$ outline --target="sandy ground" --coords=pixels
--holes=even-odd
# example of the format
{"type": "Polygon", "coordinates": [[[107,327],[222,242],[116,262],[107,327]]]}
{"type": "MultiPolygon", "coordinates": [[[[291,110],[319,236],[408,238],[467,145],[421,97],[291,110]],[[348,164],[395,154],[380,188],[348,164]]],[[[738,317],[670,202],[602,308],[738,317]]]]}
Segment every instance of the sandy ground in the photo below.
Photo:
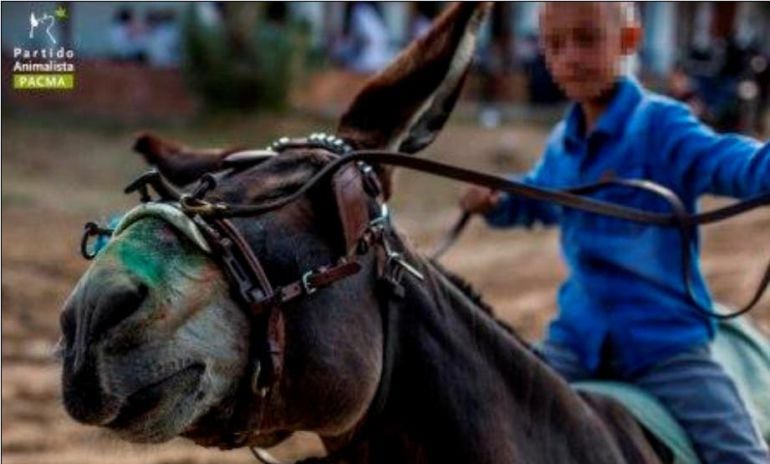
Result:
{"type": "MultiPolygon", "coordinates": [[[[76,424],[66,416],[60,404],[59,370],[50,354],[58,336],[58,309],[87,264],[78,255],[77,247],[83,222],[126,209],[136,201],[120,194],[122,186],[144,169],[137,157],[129,152],[135,127],[116,127],[100,123],[52,116],[34,120],[28,117],[15,116],[3,118],[2,165],[2,447],[4,463],[13,464],[137,463],[173,464],[254,461],[244,449],[227,453],[199,448],[181,439],[162,446],[144,447],[123,444],[99,431],[76,424]]],[[[557,247],[557,230],[491,231],[477,220],[443,261],[449,268],[468,278],[496,309],[498,315],[530,339],[538,338],[555,308],[555,290],[565,272],[557,247]]],[[[770,253],[767,241],[770,212],[760,211],[705,230],[703,265],[715,294],[723,301],[742,302],[748,298],[770,253]]],[[[469,122],[453,122],[425,156],[497,172],[524,169],[537,154],[547,133],[544,127],[516,124],[493,130],[481,130],[469,122]]],[[[418,248],[429,249],[456,217],[455,203],[462,186],[405,171],[398,176],[394,210],[397,223],[418,248]]],[[[161,132],[200,145],[224,145],[235,143],[259,147],[278,135],[296,135],[334,127],[329,121],[287,117],[275,119],[257,118],[228,118],[188,127],[165,127],[161,132]]],[[[770,310],[766,297],[753,314],[766,331],[770,326],[770,310]]],[[[719,203],[712,199],[706,201],[711,206],[719,203]]]]}

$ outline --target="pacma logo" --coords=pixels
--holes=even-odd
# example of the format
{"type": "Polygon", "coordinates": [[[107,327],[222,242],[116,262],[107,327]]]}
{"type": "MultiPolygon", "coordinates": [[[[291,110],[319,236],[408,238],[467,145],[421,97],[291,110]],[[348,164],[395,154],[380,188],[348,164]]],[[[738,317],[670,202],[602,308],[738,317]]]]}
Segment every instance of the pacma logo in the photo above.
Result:
{"type": "Polygon", "coordinates": [[[17,90],[70,90],[75,88],[75,65],[73,61],[75,57],[74,50],[58,45],[55,26],[59,22],[66,20],[68,16],[67,11],[63,6],[59,6],[52,12],[39,12],[31,11],[29,17],[29,40],[37,39],[51,42],[43,46],[38,46],[33,48],[22,46],[13,47],[13,88],[17,90]]]}
{"type": "Polygon", "coordinates": [[[43,30],[53,45],[57,44],[57,40],[51,30],[58,19],[59,20],[67,19],[67,12],[65,8],[59,5],[52,16],[47,12],[43,12],[41,16],[37,16],[34,11],[30,13],[30,19],[29,38],[34,40],[36,32],[40,29],[43,30]]]}

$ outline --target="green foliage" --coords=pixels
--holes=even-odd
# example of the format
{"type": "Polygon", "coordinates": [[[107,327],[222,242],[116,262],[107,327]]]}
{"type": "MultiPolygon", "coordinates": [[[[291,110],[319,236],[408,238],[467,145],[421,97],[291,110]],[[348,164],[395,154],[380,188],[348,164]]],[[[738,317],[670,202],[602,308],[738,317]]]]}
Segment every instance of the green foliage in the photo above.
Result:
{"type": "Polygon", "coordinates": [[[205,24],[192,6],[186,16],[183,27],[183,43],[185,51],[184,70],[189,84],[202,97],[209,110],[280,110],[286,106],[296,61],[303,60],[306,36],[298,25],[280,25],[265,21],[257,11],[252,22],[244,19],[248,14],[239,15],[239,10],[226,12],[224,18],[214,24],[205,24]]]}

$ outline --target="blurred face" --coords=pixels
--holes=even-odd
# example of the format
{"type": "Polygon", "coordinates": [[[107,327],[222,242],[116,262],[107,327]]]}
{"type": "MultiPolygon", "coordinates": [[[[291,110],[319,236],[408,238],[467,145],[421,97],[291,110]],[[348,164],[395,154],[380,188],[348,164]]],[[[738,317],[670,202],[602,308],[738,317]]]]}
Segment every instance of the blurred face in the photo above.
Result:
{"type": "Polygon", "coordinates": [[[546,3],[541,14],[541,43],[548,67],[557,83],[572,101],[583,102],[598,98],[605,92],[611,88],[620,71],[620,66],[623,56],[633,53],[637,44],[640,32],[639,27],[624,18],[622,7],[618,4],[588,2],[590,3],[546,3]]]}

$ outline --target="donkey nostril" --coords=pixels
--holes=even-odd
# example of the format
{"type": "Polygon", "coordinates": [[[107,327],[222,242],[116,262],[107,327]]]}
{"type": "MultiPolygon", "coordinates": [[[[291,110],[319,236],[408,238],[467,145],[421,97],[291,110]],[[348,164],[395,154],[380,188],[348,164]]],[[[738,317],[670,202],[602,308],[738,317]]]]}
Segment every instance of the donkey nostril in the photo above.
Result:
{"type": "Polygon", "coordinates": [[[90,333],[92,338],[96,338],[128,317],[138,309],[147,296],[148,292],[148,288],[145,284],[131,281],[119,285],[112,288],[98,300],[94,313],[91,319],[90,333]]]}

